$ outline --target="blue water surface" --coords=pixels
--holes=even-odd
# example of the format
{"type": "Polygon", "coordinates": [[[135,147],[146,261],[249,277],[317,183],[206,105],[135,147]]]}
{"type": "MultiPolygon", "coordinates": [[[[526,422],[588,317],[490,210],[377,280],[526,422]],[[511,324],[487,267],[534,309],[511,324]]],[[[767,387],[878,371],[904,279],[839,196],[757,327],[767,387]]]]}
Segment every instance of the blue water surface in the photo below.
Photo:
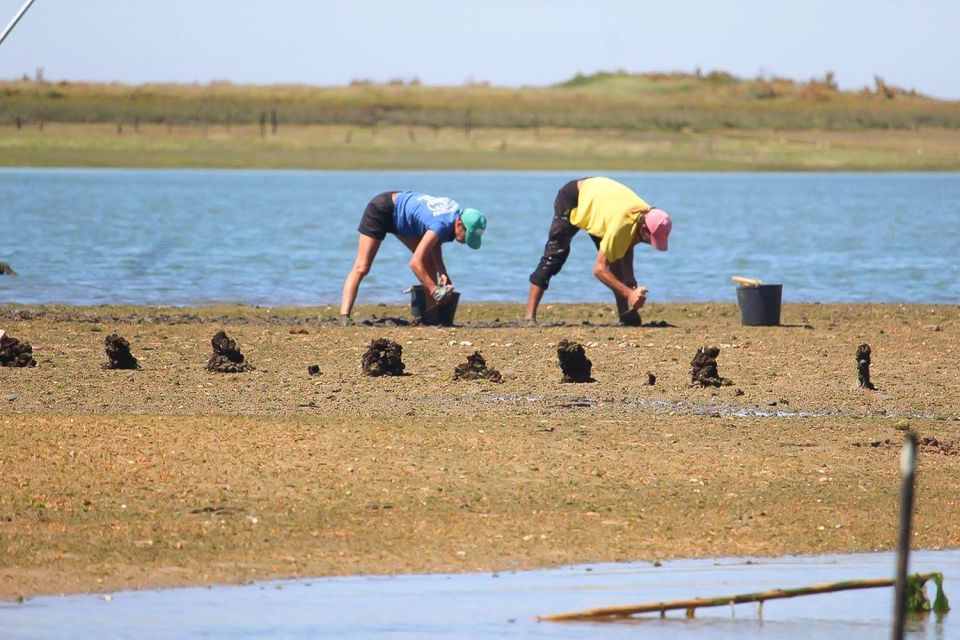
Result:
{"type": "MultiPolygon", "coordinates": [[[[161,640],[224,639],[303,640],[315,638],[393,638],[435,640],[527,639],[531,638],[566,639],[732,640],[746,638],[777,640],[871,640],[890,637],[893,606],[893,588],[850,591],[765,602],[761,616],[756,604],[700,609],[693,620],[685,619],[683,611],[672,611],[664,620],[651,613],[624,622],[537,623],[536,616],[601,607],[697,597],[714,597],[854,579],[892,578],[895,559],[891,552],[801,557],[669,561],[658,567],[647,562],[569,566],[557,569],[520,572],[348,577],[262,583],[245,586],[123,592],[106,596],[39,597],[17,604],[0,602],[0,637],[16,640],[147,638],[161,640]]],[[[940,571],[945,576],[945,592],[957,602],[960,551],[917,551],[911,557],[910,572],[940,571]]],[[[956,611],[939,619],[934,615],[908,621],[906,639],[960,639],[960,618],[956,611]]],[[[932,583],[927,593],[934,598],[932,583]]]]}
{"type": "MultiPolygon", "coordinates": [[[[368,200],[384,190],[412,189],[450,197],[487,211],[489,223],[482,250],[474,252],[459,244],[446,245],[445,260],[464,302],[525,300],[529,275],[539,259],[548,230],[555,193],[568,179],[585,176],[559,172],[370,172],[176,170],[0,169],[0,261],[10,263],[20,277],[0,277],[0,303],[120,303],[186,305],[225,301],[267,305],[335,304],[357,248],[357,224],[368,200]]],[[[957,303],[960,293],[960,174],[844,174],[612,173],[650,202],[669,211],[675,222],[668,253],[640,247],[635,261],[638,280],[651,289],[650,301],[731,301],[736,298],[730,275],[739,274],[784,285],[784,301],[957,303]]],[[[360,291],[359,302],[404,302],[401,290],[413,282],[407,248],[388,237],[360,291]]],[[[590,274],[596,253],[586,234],[578,234],[567,266],[551,285],[546,301],[606,301],[610,293],[590,274]]]]}

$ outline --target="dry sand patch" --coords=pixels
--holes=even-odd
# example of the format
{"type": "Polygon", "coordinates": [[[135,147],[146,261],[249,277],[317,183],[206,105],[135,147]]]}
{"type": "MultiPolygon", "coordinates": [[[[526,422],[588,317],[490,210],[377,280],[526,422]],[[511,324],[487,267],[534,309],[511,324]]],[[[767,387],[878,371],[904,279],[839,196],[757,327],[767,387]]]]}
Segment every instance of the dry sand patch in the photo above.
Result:
{"type": "Polygon", "coordinates": [[[511,307],[465,307],[465,327],[337,327],[313,310],[261,310],[32,309],[31,317],[0,307],[0,324],[33,345],[38,367],[0,370],[0,596],[252,580],[266,577],[406,572],[495,570],[591,561],[887,549],[894,540],[899,446],[903,428],[916,428],[929,446],[921,448],[916,547],[960,546],[960,401],[953,369],[960,313],[956,307],[880,305],[787,305],[784,318],[796,327],[742,328],[732,305],[652,305],[644,315],[674,325],[656,329],[578,324],[578,317],[609,324],[610,310],[598,305],[545,309],[565,327],[479,328],[518,311],[511,307]],[[257,368],[237,377],[206,372],[211,335],[224,327],[257,368]],[[362,354],[380,336],[401,343],[407,376],[370,379],[361,372],[362,354]],[[580,342],[593,363],[594,384],[562,384],[555,346],[564,338],[580,342]],[[720,345],[719,367],[733,386],[704,389],[690,383],[690,357],[703,344],[720,345]],[[115,331],[131,340],[143,369],[119,372],[103,368],[103,336],[115,331]],[[503,383],[453,381],[454,367],[477,349],[501,370],[503,383]],[[855,351],[859,343],[871,343],[874,391],[858,388],[855,351]],[[307,365],[323,362],[323,375],[309,376],[307,365]],[[293,325],[309,327],[309,334],[288,332],[293,325]]]}

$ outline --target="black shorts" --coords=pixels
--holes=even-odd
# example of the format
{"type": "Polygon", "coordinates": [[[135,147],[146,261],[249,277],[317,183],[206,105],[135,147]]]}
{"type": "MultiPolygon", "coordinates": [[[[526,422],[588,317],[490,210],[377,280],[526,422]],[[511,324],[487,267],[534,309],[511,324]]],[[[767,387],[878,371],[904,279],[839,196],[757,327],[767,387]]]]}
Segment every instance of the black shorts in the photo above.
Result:
{"type": "MultiPolygon", "coordinates": [[[[543,255],[537,267],[530,276],[529,282],[546,290],[549,286],[550,279],[559,272],[568,258],[572,239],[580,229],[570,222],[570,213],[572,209],[577,207],[579,195],[578,179],[568,182],[558,191],[554,205],[554,216],[551,222],[547,243],[544,248],[543,255]]],[[[599,251],[601,238],[588,234],[599,251]]]]}
{"type": "Polygon", "coordinates": [[[359,233],[382,241],[388,233],[395,233],[396,229],[393,216],[395,207],[393,200],[394,191],[388,191],[378,195],[370,201],[365,209],[358,227],[359,233]]]}

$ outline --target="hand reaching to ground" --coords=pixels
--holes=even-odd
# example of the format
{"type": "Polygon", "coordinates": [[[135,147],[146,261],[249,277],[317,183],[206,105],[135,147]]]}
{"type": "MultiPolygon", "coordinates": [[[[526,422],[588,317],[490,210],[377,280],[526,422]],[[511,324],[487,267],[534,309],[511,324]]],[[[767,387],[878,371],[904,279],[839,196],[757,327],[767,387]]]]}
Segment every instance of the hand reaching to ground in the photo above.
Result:
{"type": "Polygon", "coordinates": [[[633,289],[627,299],[628,305],[633,309],[638,309],[644,306],[647,294],[649,290],[645,287],[641,286],[633,289]]]}
{"type": "Polygon", "coordinates": [[[432,294],[433,301],[437,304],[442,304],[447,300],[450,293],[452,292],[454,288],[448,277],[444,273],[438,276],[438,285],[435,289],[432,294]]]}

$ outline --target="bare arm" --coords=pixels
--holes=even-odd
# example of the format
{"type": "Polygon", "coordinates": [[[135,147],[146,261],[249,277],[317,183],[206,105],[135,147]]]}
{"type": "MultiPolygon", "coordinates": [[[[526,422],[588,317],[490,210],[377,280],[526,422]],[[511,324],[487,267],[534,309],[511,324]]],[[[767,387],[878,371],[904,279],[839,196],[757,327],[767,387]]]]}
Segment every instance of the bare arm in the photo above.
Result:
{"type": "Polygon", "coordinates": [[[430,272],[428,265],[432,262],[432,258],[439,252],[440,242],[439,236],[433,230],[427,230],[418,244],[409,263],[409,265],[414,274],[423,286],[427,294],[432,296],[438,284],[435,280],[436,275],[430,272]]]}
{"type": "Polygon", "coordinates": [[[647,290],[645,287],[632,288],[623,283],[610,268],[610,264],[602,251],[598,251],[597,259],[594,266],[593,272],[596,278],[608,287],[616,294],[621,296],[627,300],[630,307],[635,308],[642,307],[645,301],[647,290]]]}

